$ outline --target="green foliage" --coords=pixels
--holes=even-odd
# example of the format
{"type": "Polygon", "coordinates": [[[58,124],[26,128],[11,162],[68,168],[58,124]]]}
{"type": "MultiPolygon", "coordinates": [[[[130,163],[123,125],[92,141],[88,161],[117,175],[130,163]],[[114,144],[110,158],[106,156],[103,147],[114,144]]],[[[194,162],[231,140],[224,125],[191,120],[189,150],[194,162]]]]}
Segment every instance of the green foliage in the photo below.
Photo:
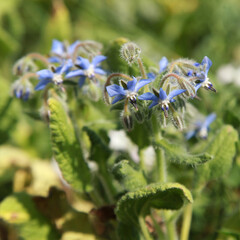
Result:
{"type": "Polygon", "coordinates": [[[1,203],[0,208],[0,217],[9,224],[13,224],[16,228],[21,239],[28,240],[36,239],[37,240],[47,240],[45,239],[52,240],[59,239],[58,235],[51,225],[49,221],[39,213],[31,197],[27,194],[22,192],[23,193],[16,193],[8,197],[1,203]]]}
{"type": "Polygon", "coordinates": [[[147,185],[147,182],[143,174],[143,171],[139,169],[139,170],[134,169],[129,163],[129,161],[125,160],[123,160],[118,163],[116,163],[113,167],[113,173],[117,180],[121,182],[121,183],[127,191],[133,191],[139,188],[143,187],[147,185]]]}
{"type": "Polygon", "coordinates": [[[87,133],[89,138],[91,142],[91,147],[90,154],[89,158],[99,163],[101,163],[101,161],[104,161],[106,164],[107,159],[109,158],[111,154],[111,150],[108,147],[96,133],[96,132],[87,127],[84,127],[83,130],[84,131],[87,133]]]}
{"type": "Polygon", "coordinates": [[[179,145],[171,143],[164,139],[163,139],[159,141],[158,142],[156,147],[160,147],[164,149],[169,160],[179,164],[182,164],[194,166],[202,164],[207,162],[212,159],[212,156],[206,152],[201,154],[193,155],[187,152],[185,148],[178,144],[179,145]]]}
{"type": "Polygon", "coordinates": [[[224,125],[219,131],[213,139],[208,145],[205,150],[207,152],[213,156],[213,160],[207,163],[198,169],[199,174],[206,182],[206,179],[210,180],[213,179],[217,179],[225,176],[230,170],[232,166],[233,158],[235,156],[236,150],[236,143],[238,140],[238,134],[236,130],[231,126],[229,125],[224,125]]]}
{"type": "Polygon", "coordinates": [[[84,159],[81,147],[76,137],[73,126],[63,107],[60,102],[55,99],[50,99],[48,103],[49,103],[50,113],[50,126],[52,141],[52,145],[55,158],[58,163],[64,178],[74,189],[81,192],[86,191],[90,191],[92,187],[91,186],[91,178],[90,171],[87,164],[84,159]]]}
{"type": "Polygon", "coordinates": [[[117,218],[122,222],[126,224],[132,224],[136,225],[138,224],[137,220],[139,215],[145,216],[150,213],[150,208],[176,210],[182,207],[185,202],[193,203],[192,195],[189,190],[182,185],[177,183],[155,183],[157,184],[152,184],[145,187],[140,188],[135,191],[127,193],[118,201],[116,211],[117,218]]]}

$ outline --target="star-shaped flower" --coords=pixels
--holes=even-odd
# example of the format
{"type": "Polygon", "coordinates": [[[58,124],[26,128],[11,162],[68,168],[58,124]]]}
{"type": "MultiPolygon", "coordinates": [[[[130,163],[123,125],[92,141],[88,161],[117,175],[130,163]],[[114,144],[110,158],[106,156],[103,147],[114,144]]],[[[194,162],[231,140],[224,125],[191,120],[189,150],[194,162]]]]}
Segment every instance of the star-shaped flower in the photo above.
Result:
{"type": "Polygon", "coordinates": [[[170,103],[176,101],[173,98],[182,93],[186,91],[185,89],[179,89],[171,91],[167,96],[166,92],[161,88],[160,87],[159,93],[156,91],[154,91],[154,94],[149,92],[145,93],[138,97],[138,99],[143,100],[152,100],[152,104],[148,107],[151,108],[157,105],[160,105],[161,108],[164,112],[167,117],[167,110],[169,109],[169,105],[170,103]]]}
{"type": "Polygon", "coordinates": [[[50,69],[44,69],[37,72],[38,78],[40,80],[38,84],[36,85],[35,90],[41,90],[45,88],[47,84],[52,83],[53,83],[56,85],[61,85],[63,81],[64,76],[63,75],[68,72],[69,69],[73,66],[72,62],[73,61],[69,59],[62,65],[54,69],[48,70],[50,69]]]}
{"type": "Polygon", "coordinates": [[[206,88],[204,89],[210,90],[214,92],[216,92],[216,90],[213,86],[213,84],[209,81],[208,74],[209,70],[212,65],[212,62],[206,55],[203,59],[201,64],[197,63],[193,64],[196,66],[201,68],[201,72],[196,75],[199,79],[201,82],[201,87],[206,88]]]}
{"type": "Polygon", "coordinates": [[[80,41],[76,41],[72,44],[70,46],[66,46],[66,44],[60,41],[54,39],[52,43],[51,53],[53,56],[49,58],[49,61],[53,63],[60,63],[63,61],[61,60],[72,58],[75,51],[75,47],[80,43],[80,41]]]}
{"type": "Polygon", "coordinates": [[[82,69],[80,69],[69,72],[66,76],[67,79],[80,76],[79,82],[79,86],[82,87],[86,79],[86,78],[93,79],[95,78],[95,75],[105,75],[106,73],[105,71],[98,66],[102,61],[106,60],[107,57],[102,55],[97,55],[99,56],[94,57],[91,63],[90,63],[88,59],[82,57],[78,57],[75,63],[75,65],[82,69]]]}
{"type": "Polygon", "coordinates": [[[125,98],[128,98],[131,104],[133,104],[134,107],[136,107],[136,100],[138,95],[138,91],[144,86],[152,81],[152,79],[142,79],[138,81],[134,76],[133,79],[134,80],[126,82],[128,83],[124,87],[114,84],[106,87],[108,93],[110,97],[115,97],[111,104],[113,104],[125,98]]]}
{"type": "Polygon", "coordinates": [[[188,140],[194,136],[198,135],[200,138],[205,139],[207,138],[210,124],[216,119],[216,114],[214,113],[212,113],[206,117],[204,121],[197,121],[194,125],[194,129],[190,131],[186,134],[186,139],[188,140]]]}

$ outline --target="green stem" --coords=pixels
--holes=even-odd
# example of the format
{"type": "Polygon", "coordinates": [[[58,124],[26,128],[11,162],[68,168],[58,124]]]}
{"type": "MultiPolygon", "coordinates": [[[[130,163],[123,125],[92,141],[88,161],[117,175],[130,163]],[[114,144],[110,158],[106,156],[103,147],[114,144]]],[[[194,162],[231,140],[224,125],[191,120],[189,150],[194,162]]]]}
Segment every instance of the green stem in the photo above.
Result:
{"type": "Polygon", "coordinates": [[[192,204],[189,204],[185,207],[183,217],[183,222],[181,232],[180,240],[188,240],[191,223],[192,213],[192,204]]]}
{"type": "Polygon", "coordinates": [[[143,79],[147,79],[147,77],[145,69],[142,61],[141,58],[139,58],[137,59],[141,74],[143,79]]]}
{"type": "Polygon", "coordinates": [[[166,173],[166,166],[165,159],[164,150],[158,147],[156,150],[157,165],[158,171],[158,181],[164,183],[162,182],[166,182],[167,178],[166,173]]]}
{"type": "Polygon", "coordinates": [[[141,214],[139,216],[139,222],[143,236],[144,236],[144,240],[152,240],[152,238],[148,230],[146,225],[144,216],[141,214]]]}

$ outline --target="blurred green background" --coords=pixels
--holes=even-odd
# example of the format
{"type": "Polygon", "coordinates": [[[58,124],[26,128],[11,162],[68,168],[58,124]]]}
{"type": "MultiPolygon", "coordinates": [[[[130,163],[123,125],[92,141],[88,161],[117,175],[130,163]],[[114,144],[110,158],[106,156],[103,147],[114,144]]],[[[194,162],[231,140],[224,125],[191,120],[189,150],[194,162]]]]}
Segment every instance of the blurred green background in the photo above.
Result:
{"type": "MultiPolygon", "coordinates": [[[[215,111],[218,116],[218,124],[227,123],[232,125],[240,131],[239,89],[230,84],[228,90],[220,84],[214,75],[219,67],[224,64],[229,63],[240,66],[240,0],[234,0],[119,0],[28,0],[0,0],[0,117],[0,180],[0,201],[6,196],[12,192],[11,184],[12,173],[5,174],[3,165],[7,162],[6,151],[19,156],[24,153],[15,152],[10,147],[7,151],[5,145],[10,145],[27,151],[31,156],[43,159],[50,159],[52,155],[49,137],[49,131],[46,125],[29,117],[33,106],[37,112],[41,106],[40,100],[32,99],[28,102],[21,102],[10,97],[10,87],[15,78],[12,74],[12,66],[17,59],[30,52],[37,52],[48,54],[52,43],[52,39],[67,40],[71,43],[76,40],[93,40],[101,42],[106,46],[116,38],[125,37],[135,42],[141,46],[143,54],[152,59],[157,64],[162,56],[166,56],[171,60],[179,57],[192,58],[200,62],[206,54],[214,63],[209,72],[218,91],[217,95],[204,92],[199,94],[204,100],[195,104],[205,114],[215,111]]],[[[229,186],[239,191],[240,180],[238,176],[240,165],[240,157],[235,160],[235,167],[229,180],[229,186]]],[[[217,223],[205,228],[205,235],[213,231],[217,223]]],[[[207,225],[204,221],[206,215],[201,212],[201,223],[207,225]]],[[[195,221],[193,228],[197,233],[200,228],[195,221]]],[[[240,196],[236,193],[232,202],[236,203],[240,196]]],[[[240,207],[234,205],[235,210],[240,207]]],[[[204,204],[199,207],[204,208],[204,204]]]]}

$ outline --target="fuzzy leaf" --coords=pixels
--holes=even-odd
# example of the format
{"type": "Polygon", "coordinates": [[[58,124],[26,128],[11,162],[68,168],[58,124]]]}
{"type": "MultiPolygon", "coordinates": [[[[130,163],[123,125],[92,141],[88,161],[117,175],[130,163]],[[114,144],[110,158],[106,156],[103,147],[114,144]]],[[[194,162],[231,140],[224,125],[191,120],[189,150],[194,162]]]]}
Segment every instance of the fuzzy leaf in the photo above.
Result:
{"type": "Polygon", "coordinates": [[[60,168],[64,178],[74,189],[82,192],[85,191],[89,191],[92,189],[91,182],[91,177],[90,170],[83,156],[82,150],[78,141],[75,134],[73,126],[62,105],[57,100],[52,98],[48,102],[50,110],[50,126],[52,141],[52,146],[55,158],[60,168]]]}
{"type": "Polygon", "coordinates": [[[21,193],[16,193],[4,199],[0,206],[0,217],[10,224],[14,225],[18,231],[18,234],[21,239],[27,240],[31,240],[33,239],[38,240],[55,239],[59,239],[59,237],[52,227],[49,221],[44,218],[38,211],[35,206],[35,205],[30,196],[23,192],[21,193]]]}
{"type": "Polygon", "coordinates": [[[126,194],[118,201],[116,211],[117,218],[122,222],[126,224],[138,224],[137,220],[139,215],[141,214],[145,216],[149,213],[151,207],[152,208],[162,209],[177,210],[183,206],[184,202],[188,202],[192,203],[193,201],[192,196],[190,192],[187,188],[180,184],[176,183],[158,183],[156,184],[152,184],[132,192],[126,194]]]}
{"type": "Polygon", "coordinates": [[[163,139],[159,141],[156,147],[160,147],[164,149],[166,152],[168,158],[172,161],[176,163],[189,165],[193,165],[191,166],[202,164],[212,159],[212,157],[210,154],[206,153],[199,154],[195,155],[193,155],[189,153],[180,145],[173,144],[164,139],[163,139]]]}
{"type": "Polygon", "coordinates": [[[122,160],[122,161],[114,165],[113,169],[113,173],[117,179],[119,181],[123,184],[124,188],[129,191],[133,191],[137,189],[138,188],[143,187],[147,185],[147,182],[144,176],[142,171],[138,171],[133,168],[133,167],[129,165],[129,161],[125,160],[122,160]]]}
{"type": "Polygon", "coordinates": [[[199,172],[205,180],[208,179],[216,179],[223,176],[228,173],[232,166],[233,158],[236,152],[236,143],[238,140],[238,133],[233,127],[229,125],[226,125],[222,127],[218,133],[214,138],[208,145],[205,150],[210,154],[213,156],[213,160],[208,163],[197,170],[199,171],[199,172]]]}

